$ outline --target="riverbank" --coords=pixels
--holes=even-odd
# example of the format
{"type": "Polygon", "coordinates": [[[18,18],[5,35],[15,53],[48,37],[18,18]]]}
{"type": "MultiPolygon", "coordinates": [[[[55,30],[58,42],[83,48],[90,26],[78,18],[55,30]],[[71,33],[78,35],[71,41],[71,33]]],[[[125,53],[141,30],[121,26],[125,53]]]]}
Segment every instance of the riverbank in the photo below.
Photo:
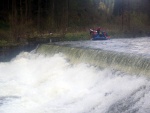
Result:
{"type": "MultiPolygon", "coordinates": [[[[87,30],[73,31],[72,31],[65,33],[34,33],[27,36],[29,37],[25,37],[18,39],[20,40],[14,41],[6,40],[4,39],[9,39],[10,37],[5,38],[5,36],[3,33],[4,38],[1,38],[0,41],[0,61],[8,61],[12,58],[16,56],[19,52],[24,51],[30,51],[35,48],[38,44],[41,44],[53,42],[72,41],[90,40],[90,38],[91,38],[89,33],[89,29],[85,29],[87,30]]],[[[112,29],[105,30],[111,38],[111,39],[118,38],[130,38],[143,37],[150,36],[150,33],[147,31],[141,31],[133,32],[118,30],[114,29],[112,29]]],[[[8,37],[8,34],[7,35],[8,37]]]]}
{"type": "MultiPolygon", "coordinates": [[[[39,32],[35,30],[29,32],[25,32],[21,34],[19,33],[14,36],[12,32],[11,33],[9,29],[2,30],[1,28],[0,33],[0,47],[13,46],[13,47],[22,45],[31,44],[49,43],[50,42],[68,41],[75,41],[84,40],[88,40],[91,38],[90,35],[89,31],[90,27],[82,28],[79,27],[75,29],[72,28],[68,29],[65,31],[57,31],[53,32],[47,31],[43,31],[39,32]]],[[[148,28],[142,29],[130,29],[126,30],[128,29],[121,30],[123,29],[116,27],[118,26],[104,25],[106,26],[101,26],[102,30],[103,31],[107,32],[110,37],[113,38],[131,38],[142,37],[146,37],[150,36],[150,32],[148,28]]],[[[92,29],[96,28],[95,29],[98,27],[96,26],[93,28],[91,26],[91,30],[92,29]]]]}

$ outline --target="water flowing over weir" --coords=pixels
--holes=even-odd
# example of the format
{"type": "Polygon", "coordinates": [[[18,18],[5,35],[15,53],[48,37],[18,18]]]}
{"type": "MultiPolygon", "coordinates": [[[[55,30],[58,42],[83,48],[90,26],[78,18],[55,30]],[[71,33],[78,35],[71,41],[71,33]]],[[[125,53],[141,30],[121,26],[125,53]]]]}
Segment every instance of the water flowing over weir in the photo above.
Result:
{"type": "MultiPolygon", "coordinates": [[[[0,113],[150,113],[150,81],[148,73],[149,65],[149,58],[149,54],[145,56],[128,54],[124,53],[107,51],[103,50],[92,49],[62,46],[47,44],[39,46],[35,51],[29,52],[22,52],[19,54],[9,62],[0,62],[0,113]],[[132,65],[138,65],[134,69],[132,65]],[[146,76],[138,76],[140,75],[148,75],[146,76]],[[98,67],[98,66],[103,67],[103,69],[98,67]],[[128,72],[130,73],[121,72],[123,71],[128,72]],[[128,64],[132,64],[131,66],[128,64]]],[[[146,51],[149,50],[147,47],[146,51]]]]}
{"type": "Polygon", "coordinates": [[[51,55],[49,54],[53,55],[60,52],[60,53],[64,53],[73,63],[81,63],[81,62],[96,66],[103,68],[108,68],[123,71],[127,73],[139,75],[143,75],[150,76],[150,58],[138,55],[129,54],[121,52],[109,51],[97,49],[81,48],[74,47],[64,46],[50,44],[46,44],[44,45],[40,45],[37,50],[37,52],[44,54],[51,55]]]}

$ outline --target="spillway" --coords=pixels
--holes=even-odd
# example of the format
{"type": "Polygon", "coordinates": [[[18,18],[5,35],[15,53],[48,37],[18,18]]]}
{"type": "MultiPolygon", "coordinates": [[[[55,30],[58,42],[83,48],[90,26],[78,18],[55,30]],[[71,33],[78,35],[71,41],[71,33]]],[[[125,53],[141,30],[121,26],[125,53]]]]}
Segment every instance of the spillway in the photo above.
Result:
{"type": "Polygon", "coordinates": [[[144,75],[149,76],[150,72],[150,59],[149,57],[145,57],[141,55],[130,54],[128,53],[118,52],[105,50],[97,49],[83,48],[75,47],[63,46],[51,44],[46,44],[44,45],[40,45],[37,50],[37,52],[47,55],[53,55],[57,53],[61,53],[65,54],[72,63],[85,63],[102,68],[106,68],[118,70],[123,71],[127,73],[139,75],[144,75]]]}
{"type": "MultiPolygon", "coordinates": [[[[104,48],[100,49],[83,47],[74,47],[69,44],[44,44],[37,47],[37,49],[31,52],[22,52],[19,54],[9,62],[0,62],[0,113],[150,113],[150,89],[149,70],[149,66],[150,62],[149,60],[148,45],[142,44],[142,47],[137,49],[141,49],[143,46],[146,47],[143,54],[135,54],[134,51],[126,52],[122,52],[123,49],[119,48],[120,51],[104,50],[104,48]]],[[[101,46],[107,42],[100,42],[101,46]]],[[[129,47],[122,43],[121,46],[129,47]]],[[[99,42],[95,42],[94,43],[95,45],[99,42]]],[[[109,44],[112,42],[110,40],[109,44]]],[[[138,43],[139,45],[142,43],[138,43]]],[[[112,47],[108,49],[112,49],[112,47]]],[[[144,51],[140,51],[141,53],[144,51]]]]}

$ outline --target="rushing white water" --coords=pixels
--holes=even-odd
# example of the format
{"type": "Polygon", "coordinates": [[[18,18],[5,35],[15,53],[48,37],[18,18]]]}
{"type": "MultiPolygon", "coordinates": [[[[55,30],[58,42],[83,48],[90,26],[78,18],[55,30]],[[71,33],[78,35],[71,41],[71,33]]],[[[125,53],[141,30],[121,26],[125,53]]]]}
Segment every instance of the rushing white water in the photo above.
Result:
{"type": "Polygon", "coordinates": [[[150,82],[148,78],[128,75],[127,74],[112,70],[100,70],[95,67],[84,64],[71,65],[66,59],[64,55],[60,54],[56,54],[50,57],[37,54],[33,53],[22,52],[15,58],[10,62],[0,63],[0,113],[150,113],[150,103],[149,99],[150,97],[150,82]]]}

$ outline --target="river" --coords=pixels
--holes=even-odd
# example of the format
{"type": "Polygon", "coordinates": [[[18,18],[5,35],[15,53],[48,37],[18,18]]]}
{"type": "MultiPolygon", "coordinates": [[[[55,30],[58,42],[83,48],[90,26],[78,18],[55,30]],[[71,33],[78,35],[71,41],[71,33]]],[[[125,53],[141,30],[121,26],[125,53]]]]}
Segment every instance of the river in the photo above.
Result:
{"type": "MultiPolygon", "coordinates": [[[[142,75],[130,74],[122,71],[116,70],[109,68],[102,68],[82,62],[75,63],[75,64],[68,60],[68,58],[65,53],[59,52],[54,53],[56,54],[50,55],[42,54],[34,50],[31,52],[22,52],[19,54],[9,62],[0,62],[0,113],[150,113],[150,84],[149,75],[142,75]]],[[[148,36],[147,38],[125,39],[114,39],[103,41],[86,41],[68,42],[64,42],[54,43],[57,45],[79,48],[92,49],[96,50],[113,51],[119,53],[132,54],[139,57],[145,58],[149,60],[150,56],[150,39],[148,36]]]]}

